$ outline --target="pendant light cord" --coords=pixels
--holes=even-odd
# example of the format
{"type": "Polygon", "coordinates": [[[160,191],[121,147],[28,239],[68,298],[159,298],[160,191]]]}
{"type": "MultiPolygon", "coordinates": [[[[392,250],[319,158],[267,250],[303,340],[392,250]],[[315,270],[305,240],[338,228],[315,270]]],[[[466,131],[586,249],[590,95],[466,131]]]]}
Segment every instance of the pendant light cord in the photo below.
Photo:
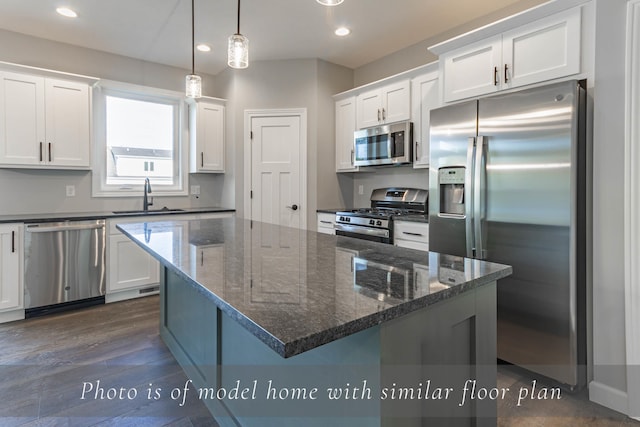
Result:
{"type": "Polygon", "coordinates": [[[237,32],[236,34],[240,35],[240,0],[238,0],[237,20],[237,32]]]}
{"type": "Polygon", "coordinates": [[[195,19],[194,6],[195,0],[192,0],[191,10],[192,20],[191,25],[192,23],[192,41],[191,45],[192,49],[192,75],[196,74],[195,73],[195,19]]]}

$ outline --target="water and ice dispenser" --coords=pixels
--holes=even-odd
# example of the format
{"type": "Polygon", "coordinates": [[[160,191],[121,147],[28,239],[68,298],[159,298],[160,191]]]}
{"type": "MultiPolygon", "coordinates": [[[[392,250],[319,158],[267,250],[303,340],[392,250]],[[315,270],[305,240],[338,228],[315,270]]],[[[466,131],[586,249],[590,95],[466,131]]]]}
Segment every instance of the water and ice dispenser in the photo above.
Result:
{"type": "Polygon", "coordinates": [[[445,216],[451,215],[456,216],[461,216],[465,215],[465,167],[444,167],[439,169],[438,173],[440,201],[440,215],[445,216]]]}

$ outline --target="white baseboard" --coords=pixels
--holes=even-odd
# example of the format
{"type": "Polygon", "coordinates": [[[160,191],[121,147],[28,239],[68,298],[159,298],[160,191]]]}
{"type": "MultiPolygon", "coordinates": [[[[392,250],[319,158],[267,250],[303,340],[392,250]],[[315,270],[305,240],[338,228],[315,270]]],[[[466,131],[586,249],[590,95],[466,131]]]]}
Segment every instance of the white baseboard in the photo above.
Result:
{"type": "Polygon", "coordinates": [[[158,289],[150,291],[150,289],[159,286],[157,285],[152,285],[150,286],[146,286],[141,289],[135,289],[123,291],[112,293],[105,295],[105,303],[112,303],[131,299],[135,298],[144,297],[152,295],[157,295],[160,291],[158,289]]]}
{"type": "Polygon", "coordinates": [[[24,309],[20,309],[18,310],[14,310],[0,313],[0,323],[2,323],[14,321],[21,320],[25,319],[25,311],[24,309]]]}
{"type": "Polygon", "coordinates": [[[589,399],[593,402],[626,415],[628,415],[628,398],[627,393],[596,381],[591,381],[589,384],[589,399]]]}

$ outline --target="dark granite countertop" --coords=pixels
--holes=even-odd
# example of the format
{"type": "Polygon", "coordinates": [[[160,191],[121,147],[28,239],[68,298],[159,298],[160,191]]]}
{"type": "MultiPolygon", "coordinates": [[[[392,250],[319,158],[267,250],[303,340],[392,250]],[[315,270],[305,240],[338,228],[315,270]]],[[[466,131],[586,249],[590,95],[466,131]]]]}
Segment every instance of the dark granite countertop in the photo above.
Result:
{"type": "Polygon", "coordinates": [[[123,224],[118,228],[213,303],[283,357],[289,357],[447,299],[507,276],[512,272],[511,267],[487,262],[402,248],[384,244],[261,223],[238,218],[193,221],[181,220],[123,224]]]}
{"type": "Polygon", "coordinates": [[[34,223],[56,221],[64,221],[68,220],[73,221],[86,220],[107,219],[155,215],[186,214],[216,213],[229,212],[235,212],[235,209],[222,208],[218,207],[200,207],[198,208],[168,209],[158,208],[160,209],[152,209],[146,212],[141,210],[135,211],[95,212],[78,212],[60,213],[26,214],[0,215],[0,223],[10,223],[15,222],[34,223]]]}

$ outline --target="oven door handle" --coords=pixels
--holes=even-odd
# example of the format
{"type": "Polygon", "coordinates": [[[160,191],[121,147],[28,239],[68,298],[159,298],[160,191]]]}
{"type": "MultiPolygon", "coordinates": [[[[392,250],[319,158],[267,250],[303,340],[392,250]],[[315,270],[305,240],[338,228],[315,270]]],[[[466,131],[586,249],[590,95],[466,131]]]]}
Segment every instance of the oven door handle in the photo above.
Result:
{"type": "Polygon", "coordinates": [[[389,238],[389,230],[387,229],[370,228],[358,226],[348,225],[335,223],[334,227],[336,231],[341,231],[358,234],[380,237],[389,238]]]}

